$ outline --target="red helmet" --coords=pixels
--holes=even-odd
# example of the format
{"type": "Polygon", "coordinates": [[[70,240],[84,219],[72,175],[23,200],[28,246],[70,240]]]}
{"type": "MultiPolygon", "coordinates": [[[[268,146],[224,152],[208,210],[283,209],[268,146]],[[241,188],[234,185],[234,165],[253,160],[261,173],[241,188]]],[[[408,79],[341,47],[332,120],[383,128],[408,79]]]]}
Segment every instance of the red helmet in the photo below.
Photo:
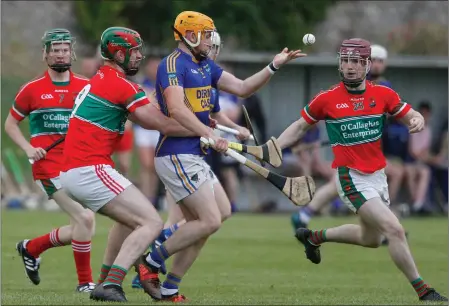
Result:
{"type": "Polygon", "coordinates": [[[338,55],[339,61],[339,70],[340,76],[344,84],[350,87],[358,87],[365,79],[370,67],[371,46],[369,41],[358,38],[353,38],[342,41],[338,55]]]}

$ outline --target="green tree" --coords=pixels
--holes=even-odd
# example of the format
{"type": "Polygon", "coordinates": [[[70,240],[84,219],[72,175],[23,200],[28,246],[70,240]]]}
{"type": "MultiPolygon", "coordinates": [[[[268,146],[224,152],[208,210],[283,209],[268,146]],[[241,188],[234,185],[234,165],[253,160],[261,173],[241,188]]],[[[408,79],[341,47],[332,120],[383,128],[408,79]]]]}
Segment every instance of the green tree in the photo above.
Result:
{"type": "Polygon", "coordinates": [[[244,50],[272,51],[287,46],[294,48],[301,46],[303,35],[308,32],[325,17],[326,9],[336,1],[330,0],[311,1],[307,0],[204,0],[152,0],[150,1],[91,1],[76,2],[75,6],[79,22],[84,34],[90,42],[96,42],[102,30],[112,22],[116,25],[126,25],[139,31],[147,44],[151,46],[157,46],[170,47],[174,46],[173,33],[171,27],[177,15],[181,12],[187,10],[199,11],[213,18],[216,26],[225,41],[234,42],[234,48],[244,50]]]}
{"type": "Polygon", "coordinates": [[[94,48],[99,44],[99,40],[103,31],[108,27],[117,25],[118,26],[124,26],[128,24],[127,17],[122,16],[121,14],[126,5],[126,2],[118,1],[74,1],[74,11],[78,21],[78,29],[82,35],[84,42],[94,48]]]}

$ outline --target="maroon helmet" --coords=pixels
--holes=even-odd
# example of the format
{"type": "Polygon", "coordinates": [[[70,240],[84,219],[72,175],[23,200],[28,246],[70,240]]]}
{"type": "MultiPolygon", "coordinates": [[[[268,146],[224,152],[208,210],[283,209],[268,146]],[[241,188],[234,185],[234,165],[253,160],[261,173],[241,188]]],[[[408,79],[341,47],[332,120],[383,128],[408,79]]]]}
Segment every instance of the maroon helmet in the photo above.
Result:
{"type": "Polygon", "coordinates": [[[353,38],[342,41],[338,55],[339,61],[339,70],[340,76],[344,84],[354,88],[359,86],[365,79],[371,65],[370,59],[371,53],[371,49],[370,42],[366,40],[358,38],[353,38]]]}

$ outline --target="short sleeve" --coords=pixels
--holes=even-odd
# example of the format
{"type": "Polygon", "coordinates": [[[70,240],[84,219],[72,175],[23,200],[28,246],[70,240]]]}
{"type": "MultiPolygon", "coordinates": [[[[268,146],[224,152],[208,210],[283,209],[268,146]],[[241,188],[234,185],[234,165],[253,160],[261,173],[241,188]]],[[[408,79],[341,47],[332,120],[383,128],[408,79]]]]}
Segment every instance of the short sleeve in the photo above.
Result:
{"type": "Polygon", "coordinates": [[[211,111],[212,113],[216,113],[220,112],[221,108],[220,109],[219,98],[218,90],[214,88],[211,88],[211,103],[212,107],[211,111]]]}
{"type": "Polygon", "coordinates": [[[162,61],[159,65],[157,73],[157,84],[161,86],[163,90],[170,86],[184,86],[184,75],[185,77],[184,68],[182,62],[179,58],[180,53],[174,52],[162,61]]]}
{"type": "Polygon", "coordinates": [[[145,92],[142,87],[123,78],[124,83],[123,84],[124,91],[122,100],[124,101],[124,105],[129,112],[132,113],[138,108],[145,105],[150,103],[150,102],[145,92]]]}
{"type": "Polygon", "coordinates": [[[411,108],[410,105],[403,100],[401,99],[400,95],[393,90],[389,88],[385,88],[385,112],[389,114],[398,119],[403,117],[411,108]]]}
{"type": "Polygon", "coordinates": [[[325,120],[325,114],[326,94],[325,92],[321,92],[312,99],[303,109],[301,113],[302,117],[311,125],[316,123],[321,120],[325,120]]]}
{"type": "Polygon", "coordinates": [[[26,85],[24,85],[17,94],[15,98],[13,106],[11,108],[10,113],[16,120],[20,121],[22,120],[30,113],[31,109],[32,97],[31,98],[30,88],[26,85]]]}
{"type": "Polygon", "coordinates": [[[223,72],[223,69],[213,61],[212,60],[208,60],[208,63],[210,67],[211,71],[212,84],[210,85],[216,88],[218,87],[217,84],[223,72]]]}

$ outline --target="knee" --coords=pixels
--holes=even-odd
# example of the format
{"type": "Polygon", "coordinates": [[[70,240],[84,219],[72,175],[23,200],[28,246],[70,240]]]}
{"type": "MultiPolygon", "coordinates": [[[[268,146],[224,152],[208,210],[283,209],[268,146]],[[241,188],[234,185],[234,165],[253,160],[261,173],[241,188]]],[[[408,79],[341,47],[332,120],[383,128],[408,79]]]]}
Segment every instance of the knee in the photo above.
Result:
{"type": "Polygon", "coordinates": [[[217,231],[218,231],[221,226],[222,222],[221,218],[220,216],[214,217],[216,216],[209,218],[204,222],[204,232],[209,236],[213,234],[217,231]]]}
{"type": "Polygon", "coordinates": [[[402,225],[398,222],[394,222],[387,224],[384,228],[384,235],[390,240],[395,240],[393,239],[400,240],[406,240],[405,233],[405,231],[402,225]]]}
{"type": "Polygon", "coordinates": [[[95,214],[93,211],[86,209],[84,209],[75,219],[77,223],[85,228],[90,230],[92,232],[92,236],[95,229],[95,214]]]}
{"type": "Polygon", "coordinates": [[[363,246],[369,248],[377,248],[381,246],[382,241],[382,237],[379,235],[375,236],[377,237],[373,237],[369,239],[364,240],[363,242],[364,242],[363,246]]]}
{"type": "Polygon", "coordinates": [[[220,212],[221,216],[221,221],[222,223],[228,219],[232,216],[231,204],[229,202],[229,204],[225,206],[227,207],[220,212]]]}

